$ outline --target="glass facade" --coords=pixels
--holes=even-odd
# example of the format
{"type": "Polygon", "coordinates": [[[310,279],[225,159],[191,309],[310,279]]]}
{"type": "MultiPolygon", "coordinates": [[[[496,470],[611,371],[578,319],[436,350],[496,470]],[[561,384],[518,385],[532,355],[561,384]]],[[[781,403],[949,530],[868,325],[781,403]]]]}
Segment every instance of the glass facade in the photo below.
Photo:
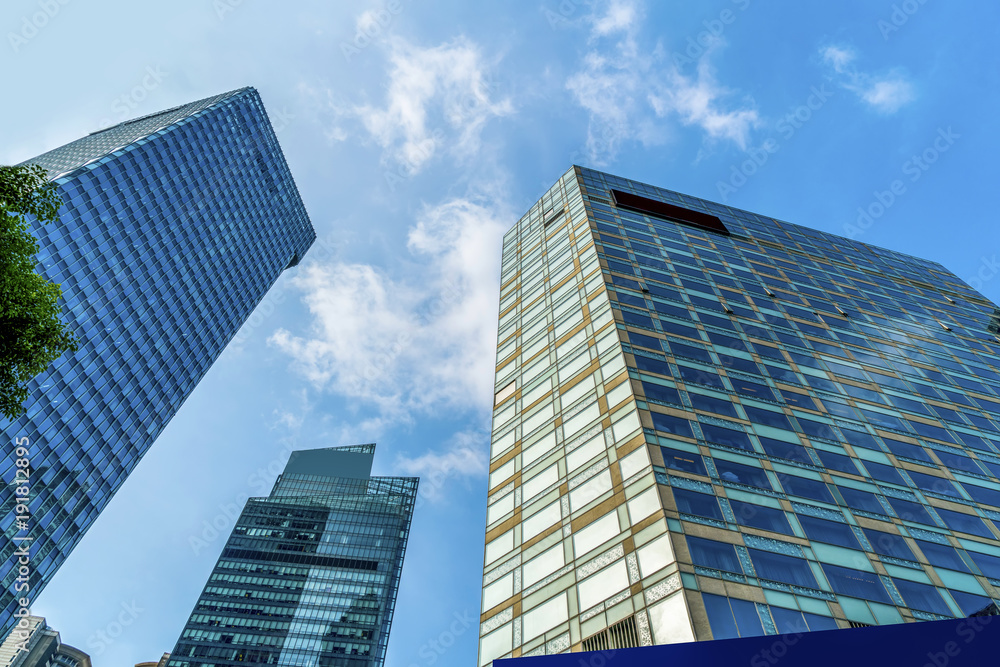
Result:
{"type": "Polygon", "coordinates": [[[267,498],[253,498],[247,503],[167,663],[169,667],[216,667],[224,665],[315,665],[325,667],[376,667],[384,662],[393,610],[418,486],[418,478],[370,477],[375,445],[357,446],[295,452],[267,498]]]}
{"type": "Polygon", "coordinates": [[[938,264],[577,166],[562,177],[504,238],[496,384],[486,535],[480,664],[499,658],[957,617],[994,611],[1000,592],[1000,345],[997,307],[938,264]]]}
{"type": "Polygon", "coordinates": [[[257,92],[250,87],[117,125],[28,161],[46,167],[64,202],[58,221],[32,229],[40,242],[39,271],[63,288],[66,318],[82,342],[78,352],[63,355],[30,384],[25,416],[1,423],[5,455],[0,467],[0,527],[5,535],[0,560],[0,635],[10,629],[18,597],[35,598],[280,274],[302,257],[316,237],[257,92]],[[19,574],[18,547],[30,543],[28,575],[19,574]],[[25,497],[12,482],[30,477],[25,497]],[[30,519],[16,506],[26,498],[30,519]]]}

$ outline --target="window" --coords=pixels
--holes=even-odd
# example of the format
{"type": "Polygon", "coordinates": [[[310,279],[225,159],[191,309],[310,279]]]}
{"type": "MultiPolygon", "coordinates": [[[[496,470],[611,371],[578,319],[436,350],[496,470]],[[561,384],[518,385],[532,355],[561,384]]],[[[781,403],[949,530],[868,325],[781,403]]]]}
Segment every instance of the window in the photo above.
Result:
{"type": "Polygon", "coordinates": [[[670,350],[675,357],[684,357],[693,359],[710,364],[714,364],[714,360],[708,350],[703,347],[680,343],[671,340],[669,343],[670,350]]]}
{"type": "Polygon", "coordinates": [[[975,515],[971,515],[940,508],[936,508],[939,515],[942,519],[947,527],[953,530],[989,538],[993,539],[994,535],[989,529],[981,518],[975,515]]]}
{"type": "Polygon", "coordinates": [[[734,500],[730,500],[737,522],[741,525],[790,535],[794,534],[785,513],[778,509],[734,500]]]}
{"type": "Polygon", "coordinates": [[[887,465],[866,460],[864,465],[873,479],[887,483],[894,484],[906,487],[906,483],[896,469],[887,465]]]}
{"type": "Polygon", "coordinates": [[[937,588],[926,584],[894,578],[893,581],[908,607],[941,615],[953,617],[953,613],[937,588]]]}
{"type": "Polygon", "coordinates": [[[934,452],[937,456],[947,468],[978,474],[982,474],[982,470],[976,465],[975,461],[968,457],[962,455],[935,449],[934,452]]]}
{"type": "Polygon", "coordinates": [[[661,351],[659,339],[649,336],[630,331],[628,334],[629,340],[631,344],[659,351],[661,351]]]}
{"type": "Polygon", "coordinates": [[[761,398],[768,400],[774,400],[774,395],[771,389],[766,385],[759,383],[741,379],[730,376],[730,380],[736,392],[750,396],[761,398]]]}
{"type": "Polygon", "coordinates": [[[883,438],[889,450],[897,456],[909,458],[934,464],[933,458],[930,455],[923,447],[887,438],[883,438]]]}
{"type": "Polygon", "coordinates": [[[820,450],[816,450],[818,455],[824,466],[828,469],[855,475],[859,475],[859,471],[852,458],[842,454],[820,450]]]}
{"type": "Polygon", "coordinates": [[[721,459],[716,459],[715,464],[721,479],[725,481],[736,483],[767,489],[772,488],[768,477],[763,469],[741,464],[734,462],[721,459]]]}
{"type": "Polygon", "coordinates": [[[805,447],[799,444],[787,442],[761,436],[758,437],[766,453],[774,457],[800,462],[812,465],[814,465],[805,447]]]}
{"type": "Polygon", "coordinates": [[[718,398],[701,394],[693,391],[688,392],[692,405],[693,409],[724,415],[734,418],[739,418],[734,405],[730,400],[718,398]]]}
{"type": "Polygon", "coordinates": [[[811,438],[818,438],[837,441],[839,438],[835,429],[831,425],[799,417],[798,421],[804,433],[811,438]]]}
{"type": "Polygon", "coordinates": [[[916,558],[904,539],[900,535],[871,529],[863,529],[866,536],[875,552],[879,554],[896,558],[912,561],[916,561],[916,558]]]}
{"type": "Polygon", "coordinates": [[[763,579],[811,588],[818,589],[818,584],[808,562],[800,558],[753,549],[749,549],[750,555],[758,576],[763,579]]]}
{"type": "Polygon", "coordinates": [[[693,565],[734,573],[744,574],[733,545],[688,535],[687,540],[693,565]]]}
{"type": "Polygon", "coordinates": [[[676,435],[693,438],[693,434],[688,420],[663,413],[655,412],[650,411],[655,430],[676,435]]]}
{"type": "Polygon", "coordinates": [[[642,382],[643,392],[647,399],[655,401],[659,401],[679,406],[683,405],[679,392],[673,388],[654,383],[646,382],[642,382]]]}
{"type": "Polygon", "coordinates": [[[703,459],[700,455],[665,447],[661,447],[661,452],[664,460],[664,464],[667,469],[674,470],[678,470],[708,476],[703,459]]]}
{"type": "Polygon", "coordinates": [[[672,492],[679,512],[723,521],[724,519],[716,497],[711,495],[680,488],[673,488],[672,492]]]}
{"type": "Polygon", "coordinates": [[[670,366],[665,360],[656,359],[636,354],[635,357],[636,366],[639,370],[669,377],[673,376],[670,366]]]}
{"type": "Polygon", "coordinates": [[[808,537],[812,540],[833,544],[852,549],[861,550],[862,548],[850,525],[809,516],[798,515],[798,519],[808,537]]]}
{"type": "Polygon", "coordinates": [[[687,382],[698,384],[706,385],[720,389],[726,389],[721,378],[718,374],[705,369],[689,366],[679,363],[677,365],[681,378],[687,382]]]}
{"type": "Polygon", "coordinates": [[[925,507],[917,503],[897,498],[887,497],[889,503],[900,519],[934,526],[937,525],[930,515],[925,507]]]}
{"type": "Polygon", "coordinates": [[[949,496],[956,498],[961,498],[961,495],[955,487],[952,482],[942,477],[912,471],[908,471],[909,475],[918,488],[926,492],[934,493],[949,496]]]}
{"type": "Polygon", "coordinates": [[[705,438],[709,442],[750,451],[755,451],[748,435],[741,430],[736,430],[715,425],[702,423],[700,426],[705,438]]]}
{"type": "Polygon", "coordinates": [[[791,475],[783,475],[779,478],[787,494],[833,504],[835,501],[829,489],[824,482],[791,475]]]}
{"type": "Polygon", "coordinates": [[[1000,507],[1000,490],[989,488],[982,486],[966,483],[962,483],[962,485],[972,498],[977,502],[997,507],[1000,507]]]}
{"type": "Polygon", "coordinates": [[[772,427],[788,431],[793,431],[792,427],[786,415],[782,413],[748,406],[743,406],[746,412],[749,420],[753,423],[772,427]]]}
{"type": "Polygon", "coordinates": [[[956,549],[950,545],[941,544],[919,540],[916,540],[916,544],[927,560],[934,566],[964,572],[970,572],[969,567],[961,557],[956,549]]]}
{"type": "Polygon", "coordinates": [[[837,623],[833,618],[802,612],[796,610],[770,606],[772,616],[779,634],[801,633],[807,630],[814,631],[837,629],[837,623]]]}
{"type": "Polygon", "coordinates": [[[756,605],[752,602],[703,593],[702,596],[712,631],[713,639],[724,639],[755,636],[763,636],[764,632],[757,612],[756,605]]]}
{"type": "Polygon", "coordinates": [[[835,593],[843,595],[865,599],[892,605],[892,601],[878,577],[874,573],[865,572],[828,564],[821,565],[835,593]]]}
{"type": "Polygon", "coordinates": [[[980,611],[992,604],[992,600],[982,595],[977,595],[960,591],[950,590],[950,593],[966,617],[970,616],[976,612],[980,611]]]}

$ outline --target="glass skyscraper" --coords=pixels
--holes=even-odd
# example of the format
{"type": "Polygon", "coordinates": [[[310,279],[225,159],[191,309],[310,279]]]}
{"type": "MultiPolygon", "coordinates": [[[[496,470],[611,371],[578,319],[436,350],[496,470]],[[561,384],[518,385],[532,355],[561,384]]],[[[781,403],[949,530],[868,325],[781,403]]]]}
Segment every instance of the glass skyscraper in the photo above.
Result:
{"type": "Polygon", "coordinates": [[[500,658],[896,623],[994,613],[1000,586],[1000,310],[939,264],[576,166],[545,194],[504,237],[495,401],[488,500],[479,665],[500,658]]]}
{"type": "Polygon", "coordinates": [[[417,477],[371,477],[375,444],[293,452],[268,497],[249,499],[168,661],[168,667],[216,667],[224,665],[313,665],[325,667],[377,667],[383,664],[418,485],[417,477]]]}
{"type": "Polygon", "coordinates": [[[316,237],[256,90],[246,88],[113,126],[28,161],[45,167],[65,203],[56,222],[32,229],[40,241],[39,270],[51,281],[62,284],[66,318],[82,342],[78,352],[63,355],[30,384],[25,416],[2,424],[4,451],[0,492],[0,527],[4,535],[0,560],[0,636],[10,629],[19,598],[35,598],[284,269],[295,265],[316,237]],[[27,566],[18,550],[30,544],[27,566]],[[25,464],[30,484],[12,483],[24,477],[25,464]]]}

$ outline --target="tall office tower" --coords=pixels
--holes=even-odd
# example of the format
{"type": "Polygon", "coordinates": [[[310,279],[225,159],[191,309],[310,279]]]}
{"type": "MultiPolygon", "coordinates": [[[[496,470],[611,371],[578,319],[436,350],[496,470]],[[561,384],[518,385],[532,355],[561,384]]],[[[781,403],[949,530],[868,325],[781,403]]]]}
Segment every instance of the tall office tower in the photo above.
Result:
{"type": "Polygon", "coordinates": [[[249,499],[167,663],[169,667],[210,667],[233,664],[320,665],[327,667],[380,667],[383,663],[417,491],[418,477],[371,477],[375,444],[293,452],[268,497],[249,499]]]}
{"type": "Polygon", "coordinates": [[[594,171],[574,167],[504,237],[496,383],[483,590],[480,665],[497,658],[915,621],[973,614],[1000,598],[1000,359],[997,307],[938,264],[594,171]]]}
{"type": "Polygon", "coordinates": [[[26,416],[2,424],[4,451],[0,492],[0,527],[5,535],[0,550],[0,633],[8,631],[20,597],[35,598],[284,269],[295,265],[316,237],[256,90],[246,88],[124,123],[90,135],[29,161],[47,169],[64,202],[58,221],[33,229],[40,242],[39,271],[63,287],[66,318],[81,340],[80,351],[63,355],[31,383],[26,416]],[[16,506],[15,475],[24,476],[15,459],[30,463],[30,520],[16,506]],[[30,544],[26,565],[16,550],[30,544]],[[15,441],[25,448],[15,455],[15,441]]]}
{"type": "Polygon", "coordinates": [[[91,659],[89,655],[74,647],[61,642],[60,634],[48,626],[44,617],[25,616],[25,623],[11,632],[0,646],[0,667],[92,667],[91,659]]]}

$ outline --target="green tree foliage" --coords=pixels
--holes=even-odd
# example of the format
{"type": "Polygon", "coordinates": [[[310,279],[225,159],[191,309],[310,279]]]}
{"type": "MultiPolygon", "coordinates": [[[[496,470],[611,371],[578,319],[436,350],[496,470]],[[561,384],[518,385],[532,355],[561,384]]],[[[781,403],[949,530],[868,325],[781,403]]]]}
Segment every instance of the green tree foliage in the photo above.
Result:
{"type": "Polygon", "coordinates": [[[27,397],[27,383],[46,368],[66,350],[77,350],[78,340],[60,317],[61,311],[58,302],[62,294],[60,285],[48,281],[35,271],[35,255],[40,247],[29,229],[29,215],[45,224],[55,220],[62,203],[54,185],[48,182],[45,170],[36,165],[23,166],[0,166],[0,414],[12,420],[24,413],[23,403],[27,397]]]}

